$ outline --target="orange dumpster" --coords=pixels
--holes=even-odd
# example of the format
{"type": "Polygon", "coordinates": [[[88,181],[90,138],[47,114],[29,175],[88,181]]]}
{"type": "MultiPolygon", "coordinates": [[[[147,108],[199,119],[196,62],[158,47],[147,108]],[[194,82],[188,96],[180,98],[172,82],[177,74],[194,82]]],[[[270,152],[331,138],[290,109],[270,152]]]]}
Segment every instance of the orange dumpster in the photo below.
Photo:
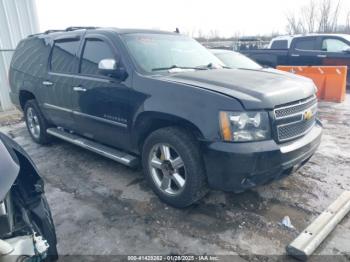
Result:
{"type": "Polygon", "coordinates": [[[314,82],[318,89],[317,97],[321,100],[336,102],[341,102],[345,100],[346,90],[347,66],[277,66],[277,69],[293,73],[307,77],[311,78],[314,82]]]}

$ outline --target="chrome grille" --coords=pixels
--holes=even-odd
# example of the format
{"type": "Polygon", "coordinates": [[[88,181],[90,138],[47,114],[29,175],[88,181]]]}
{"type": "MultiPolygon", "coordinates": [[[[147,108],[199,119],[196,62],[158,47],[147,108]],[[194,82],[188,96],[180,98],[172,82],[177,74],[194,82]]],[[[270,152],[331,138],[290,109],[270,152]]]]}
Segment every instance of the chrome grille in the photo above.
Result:
{"type": "Polygon", "coordinates": [[[285,105],[277,107],[274,111],[276,119],[284,118],[285,117],[289,117],[294,114],[299,113],[308,109],[315,104],[317,104],[317,100],[316,96],[312,96],[310,97],[293,103],[289,103],[285,105]]]}
{"type": "Polygon", "coordinates": [[[314,125],[316,121],[317,105],[317,100],[316,96],[312,96],[305,99],[282,105],[278,106],[274,109],[274,116],[275,118],[277,138],[279,142],[283,142],[291,140],[301,136],[307,133],[314,125]],[[309,120],[305,118],[305,112],[312,111],[312,116],[309,120]]]}

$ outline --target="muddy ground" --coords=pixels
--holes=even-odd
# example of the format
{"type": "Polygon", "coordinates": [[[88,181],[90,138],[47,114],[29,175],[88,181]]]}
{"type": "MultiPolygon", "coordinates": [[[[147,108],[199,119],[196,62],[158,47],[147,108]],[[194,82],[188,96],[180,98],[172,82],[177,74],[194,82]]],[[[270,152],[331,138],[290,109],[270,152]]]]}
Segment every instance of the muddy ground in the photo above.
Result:
{"type": "MultiPolygon", "coordinates": [[[[320,102],[320,117],[324,125],[324,133],[321,145],[314,157],[298,172],[280,181],[239,194],[212,191],[199,203],[188,208],[180,210],[169,207],[158,200],[148,187],[140,171],[136,171],[65,142],[56,140],[51,146],[39,146],[30,139],[23,122],[3,125],[0,130],[10,135],[27,151],[37,165],[46,182],[47,197],[51,206],[58,236],[58,247],[60,254],[86,255],[183,254],[199,254],[236,255],[222,257],[222,261],[244,260],[253,261],[266,261],[287,260],[284,248],[344,190],[350,190],[350,97],[348,93],[346,102],[341,104],[320,102]],[[280,224],[284,216],[289,216],[295,229],[286,228],[280,224]]],[[[350,214],[337,227],[316,252],[317,255],[338,255],[335,257],[321,256],[327,260],[350,261],[350,214]]],[[[314,256],[310,261],[317,261],[322,257],[314,256]]]]}

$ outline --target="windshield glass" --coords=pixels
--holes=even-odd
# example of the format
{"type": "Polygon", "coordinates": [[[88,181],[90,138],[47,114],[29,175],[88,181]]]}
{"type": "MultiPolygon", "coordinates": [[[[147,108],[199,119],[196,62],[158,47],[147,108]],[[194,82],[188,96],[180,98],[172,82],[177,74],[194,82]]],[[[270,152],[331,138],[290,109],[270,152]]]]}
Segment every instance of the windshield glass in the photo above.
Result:
{"type": "Polygon", "coordinates": [[[341,35],[345,38],[344,39],[350,42],[350,35],[341,35]]]}
{"type": "Polygon", "coordinates": [[[224,64],[204,47],[191,38],[181,35],[159,34],[150,34],[138,33],[136,34],[128,34],[122,35],[125,43],[137,65],[147,72],[152,72],[165,70],[165,71],[177,68],[180,69],[215,68],[220,67],[224,64]]]}
{"type": "Polygon", "coordinates": [[[215,55],[227,66],[231,68],[235,68],[252,69],[259,69],[263,68],[260,65],[249,58],[239,53],[238,53],[230,51],[226,52],[218,53],[215,55]]]}

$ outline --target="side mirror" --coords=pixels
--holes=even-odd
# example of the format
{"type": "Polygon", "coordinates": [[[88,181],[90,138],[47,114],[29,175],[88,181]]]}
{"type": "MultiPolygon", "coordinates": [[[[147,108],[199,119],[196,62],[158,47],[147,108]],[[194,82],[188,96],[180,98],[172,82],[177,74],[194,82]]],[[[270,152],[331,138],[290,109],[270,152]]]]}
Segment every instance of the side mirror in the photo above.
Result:
{"type": "Polygon", "coordinates": [[[115,59],[111,59],[107,58],[109,59],[103,59],[99,62],[98,67],[98,68],[101,72],[108,72],[113,71],[117,69],[117,61],[115,59]]]}
{"type": "Polygon", "coordinates": [[[128,75],[124,67],[120,66],[117,60],[109,58],[105,59],[103,59],[99,62],[98,66],[99,72],[103,75],[116,78],[122,80],[122,81],[126,79],[128,75]]]}
{"type": "Polygon", "coordinates": [[[350,48],[346,48],[342,51],[345,53],[350,54],[350,48]]]}

